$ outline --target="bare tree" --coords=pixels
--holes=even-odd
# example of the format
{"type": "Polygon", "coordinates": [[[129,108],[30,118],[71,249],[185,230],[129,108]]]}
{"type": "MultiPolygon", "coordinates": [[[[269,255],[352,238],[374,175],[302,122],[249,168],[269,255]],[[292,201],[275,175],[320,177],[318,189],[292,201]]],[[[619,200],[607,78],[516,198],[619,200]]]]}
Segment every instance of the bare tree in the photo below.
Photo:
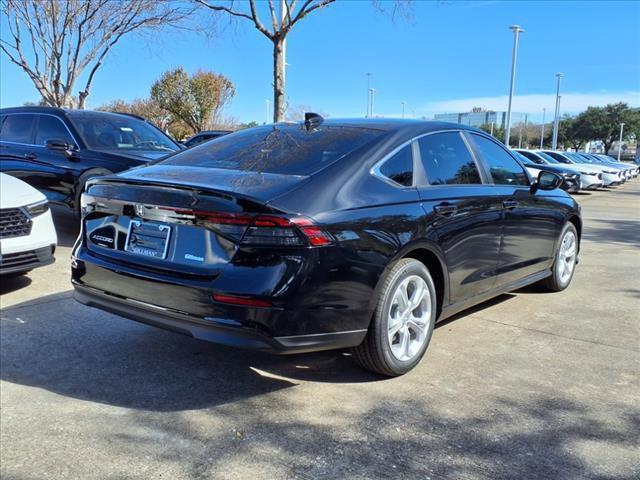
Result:
{"type": "MultiPolygon", "coordinates": [[[[311,13],[333,4],[336,0],[278,0],[280,6],[277,12],[274,0],[259,2],[255,0],[248,0],[248,2],[237,2],[233,0],[191,0],[213,11],[227,14],[233,18],[248,20],[262,34],[273,43],[273,88],[274,122],[284,121],[286,108],[285,101],[285,39],[295,25],[311,13]],[[268,21],[263,22],[258,11],[258,4],[268,6],[268,21]],[[238,3],[248,4],[248,8],[237,7],[238,3]]],[[[398,15],[406,19],[411,18],[413,0],[396,0],[390,1],[372,0],[374,7],[381,12],[390,15],[394,20],[398,15]]]]}
{"type": "Polygon", "coordinates": [[[0,38],[0,48],[8,58],[28,75],[47,104],[53,106],[74,106],[84,108],[94,77],[110,52],[122,37],[132,32],[178,24],[193,10],[181,4],[160,0],[0,0],[0,9],[6,18],[7,28],[3,28],[0,38]],[[80,76],[86,72],[84,87],[76,94],[74,88],[80,76]]]}
{"type": "Polygon", "coordinates": [[[285,62],[284,47],[286,38],[293,26],[314,11],[318,10],[336,1],[334,0],[303,0],[299,6],[297,0],[279,0],[280,6],[279,15],[276,11],[275,0],[268,0],[269,19],[270,25],[263,23],[258,12],[255,0],[248,0],[249,11],[236,9],[233,1],[194,0],[199,4],[214,11],[226,13],[234,17],[251,21],[254,27],[273,43],[273,53],[274,121],[278,122],[284,120],[285,110],[285,62]]]}

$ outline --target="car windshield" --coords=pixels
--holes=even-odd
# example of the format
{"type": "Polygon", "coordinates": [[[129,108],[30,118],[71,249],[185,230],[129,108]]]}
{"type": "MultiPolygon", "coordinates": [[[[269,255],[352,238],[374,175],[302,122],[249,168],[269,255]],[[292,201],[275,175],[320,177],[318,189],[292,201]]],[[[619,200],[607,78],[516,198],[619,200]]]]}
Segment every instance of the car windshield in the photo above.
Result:
{"type": "Polygon", "coordinates": [[[101,150],[135,150],[173,152],[181,149],[169,137],[145,121],[129,116],[99,112],[74,112],[69,114],[71,120],[90,149],[101,150]]]}
{"type": "Polygon", "coordinates": [[[229,134],[196,146],[179,154],[158,162],[164,165],[174,165],[216,168],[267,173],[295,175],[310,175],[333,163],[353,151],[381,136],[385,132],[379,129],[344,126],[335,126],[323,125],[309,131],[299,124],[278,124],[252,128],[229,134]]]}
{"type": "Polygon", "coordinates": [[[532,160],[526,157],[522,154],[517,151],[512,150],[512,153],[515,154],[516,158],[526,165],[532,165],[532,160]]]}
{"type": "Polygon", "coordinates": [[[574,154],[573,155],[573,159],[574,157],[576,161],[582,161],[582,163],[588,163],[593,164],[600,163],[586,155],[585,155],[577,153],[574,154]]]}
{"type": "Polygon", "coordinates": [[[543,152],[535,152],[535,154],[541,157],[548,162],[552,164],[558,164],[561,163],[549,155],[543,152]]]}

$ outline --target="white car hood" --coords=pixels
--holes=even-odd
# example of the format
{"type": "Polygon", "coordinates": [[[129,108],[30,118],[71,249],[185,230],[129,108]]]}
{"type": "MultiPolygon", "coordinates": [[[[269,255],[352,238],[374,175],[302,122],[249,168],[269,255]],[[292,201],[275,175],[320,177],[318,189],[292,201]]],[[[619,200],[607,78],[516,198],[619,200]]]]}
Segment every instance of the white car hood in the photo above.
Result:
{"type": "Polygon", "coordinates": [[[46,199],[45,195],[40,192],[26,183],[16,178],[0,172],[0,208],[15,208],[42,201],[46,199]]]}
{"type": "Polygon", "coordinates": [[[598,173],[602,173],[606,170],[612,170],[603,167],[599,167],[592,164],[585,163],[583,164],[575,163],[571,165],[579,171],[598,173]]]}

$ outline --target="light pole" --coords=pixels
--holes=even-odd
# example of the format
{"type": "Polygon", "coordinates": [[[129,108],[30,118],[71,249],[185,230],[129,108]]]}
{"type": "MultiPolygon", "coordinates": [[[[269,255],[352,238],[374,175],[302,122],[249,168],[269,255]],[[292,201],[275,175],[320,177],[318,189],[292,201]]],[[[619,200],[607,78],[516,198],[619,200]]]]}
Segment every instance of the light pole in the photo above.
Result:
{"type": "Polygon", "coordinates": [[[369,93],[370,91],[370,118],[374,118],[374,104],[375,94],[375,90],[374,88],[370,88],[369,93]]]}
{"type": "Polygon", "coordinates": [[[552,149],[556,151],[557,145],[558,130],[559,122],[560,100],[560,96],[559,92],[560,88],[560,82],[563,75],[561,72],[556,73],[557,83],[556,103],[555,108],[554,125],[553,129],[552,144],[552,149]]]}
{"type": "Polygon", "coordinates": [[[367,79],[367,108],[365,116],[365,118],[369,118],[370,116],[370,104],[371,88],[370,83],[371,85],[371,79],[372,73],[368,72],[366,73],[367,79]]]}
{"type": "Polygon", "coordinates": [[[513,97],[515,82],[516,65],[518,44],[519,34],[525,31],[518,25],[513,25],[509,27],[514,33],[514,43],[512,57],[512,66],[510,87],[508,105],[507,118],[505,134],[505,145],[509,148],[509,142],[511,122],[512,99],[513,97]]]}
{"type": "Polygon", "coordinates": [[[401,102],[402,112],[402,119],[406,118],[405,117],[405,108],[406,102],[404,101],[401,102]]]}
{"type": "Polygon", "coordinates": [[[265,124],[268,124],[269,122],[270,114],[269,116],[270,110],[270,100],[268,99],[265,100],[266,112],[266,120],[265,124]]]}
{"type": "Polygon", "coordinates": [[[490,131],[491,136],[493,136],[494,130],[494,126],[495,122],[491,122],[491,126],[490,131]]]}
{"type": "Polygon", "coordinates": [[[541,130],[540,149],[544,148],[543,147],[544,136],[545,128],[545,122],[546,108],[543,108],[543,112],[541,130]]]}
{"type": "Polygon", "coordinates": [[[623,128],[625,124],[621,122],[620,127],[620,133],[619,144],[618,148],[617,161],[620,162],[622,146],[623,136],[623,128]]]}

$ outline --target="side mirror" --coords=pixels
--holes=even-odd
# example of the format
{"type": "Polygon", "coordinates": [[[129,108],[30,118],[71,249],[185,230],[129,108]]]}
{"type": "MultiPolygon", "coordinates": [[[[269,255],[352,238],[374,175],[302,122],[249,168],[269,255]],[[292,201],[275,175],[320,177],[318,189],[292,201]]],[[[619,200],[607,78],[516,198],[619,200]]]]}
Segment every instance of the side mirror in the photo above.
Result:
{"type": "Polygon", "coordinates": [[[46,148],[50,150],[61,151],[66,151],[71,149],[71,146],[64,140],[54,139],[50,139],[46,141],[46,148]]]}
{"type": "Polygon", "coordinates": [[[562,177],[555,173],[546,171],[541,171],[538,176],[536,183],[534,185],[537,189],[544,190],[553,190],[557,188],[561,185],[563,181],[562,177]]]}
{"type": "Polygon", "coordinates": [[[56,139],[50,139],[46,141],[46,148],[49,150],[62,152],[65,156],[71,160],[75,158],[74,154],[75,146],[71,145],[64,140],[56,139]]]}

